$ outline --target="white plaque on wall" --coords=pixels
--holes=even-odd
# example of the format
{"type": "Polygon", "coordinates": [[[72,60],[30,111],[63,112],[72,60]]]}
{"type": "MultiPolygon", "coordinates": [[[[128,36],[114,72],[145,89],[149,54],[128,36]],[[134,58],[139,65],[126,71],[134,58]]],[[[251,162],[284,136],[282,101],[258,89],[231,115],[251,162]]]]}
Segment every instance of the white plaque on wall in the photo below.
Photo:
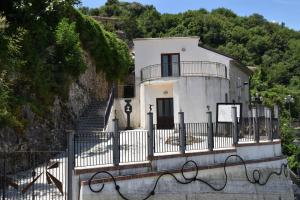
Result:
{"type": "Polygon", "coordinates": [[[232,107],[236,107],[237,109],[237,114],[238,122],[241,116],[241,104],[228,104],[218,103],[217,106],[217,121],[220,122],[233,122],[232,113],[232,107]]]}

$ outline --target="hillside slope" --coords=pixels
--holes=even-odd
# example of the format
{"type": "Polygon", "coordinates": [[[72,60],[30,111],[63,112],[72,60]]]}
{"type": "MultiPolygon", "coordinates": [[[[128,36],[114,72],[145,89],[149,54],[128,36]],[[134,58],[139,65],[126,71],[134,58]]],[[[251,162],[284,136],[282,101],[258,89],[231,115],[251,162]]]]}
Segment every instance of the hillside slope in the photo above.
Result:
{"type": "MultiPolygon", "coordinates": [[[[126,43],[117,38],[115,34],[107,31],[97,22],[91,18],[83,15],[74,8],[74,1],[59,1],[55,0],[47,1],[25,0],[15,1],[5,1],[6,5],[1,5],[0,16],[0,129],[1,150],[4,146],[16,149],[33,148],[37,143],[41,148],[46,142],[50,147],[52,143],[64,141],[59,139],[65,130],[73,128],[74,121],[84,107],[92,98],[105,98],[97,96],[97,91],[100,91],[99,87],[105,87],[105,81],[121,79],[126,75],[132,62],[126,43]]],[[[45,144],[44,148],[49,147],[45,144]]]]}

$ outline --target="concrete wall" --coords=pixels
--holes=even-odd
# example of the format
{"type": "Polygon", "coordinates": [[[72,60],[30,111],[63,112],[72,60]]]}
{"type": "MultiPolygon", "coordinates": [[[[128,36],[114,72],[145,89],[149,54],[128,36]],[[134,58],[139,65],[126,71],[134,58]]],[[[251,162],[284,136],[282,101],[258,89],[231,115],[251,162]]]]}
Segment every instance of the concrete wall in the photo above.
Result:
{"type": "MultiPolygon", "coordinates": [[[[166,155],[157,157],[149,163],[138,164],[135,168],[133,164],[122,165],[116,168],[112,166],[96,167],[98,166],[92,167],[82,168],[85,172],[76,171],[77,174],[75,178],[74,187],[78,193],[76,197],[81,196],[81,199],[87,200],[96,198],[101,199],[112,198],[118,199],[115,191],[107,189],[111,186],[105,185],[104,193],[96,194],[90,192],[87,186],[81,186],[80,190],[77,189],[81,182],[89,179],[95,172],[102,171],[108,171],[115,176],[121,176],[141,174],[149,172],[180,169],[185,162],[189,160],[194,160],[200,167],[208,168],[218,164],[222,164],[229,155],[240,155],[246,162],[258,160],[257,164],[253,164],[253,167],[265,170],[263,173],[267,173],[274,170],[279,171],[280,163],[287,163],[286,159],[282,158],[281,149],[281,144],[277,140],[273,142],[262,143],[258,145],[252,144],[244,145],[240,145],[234,148],[219,150],[211,152],[207,151],[195,151],[194,153],[166,155]],[[108,198],[105,194],[109,194],[110,191],[112,196],[108,198]],[[100,194],[104,194],[104,196],[99,196],[100,194]],[[275,160],[268,160],[276,158],[275,160]]],[[[229,197],[234,197],[238,199],[243,196],[239,193],[243,193],[247,199],[259,199],[264,196],[267,199],[272,199],[271,191],[272,192],[276,191],[271,189],[274,181],[275,186],[278,185],[283,185],[283,189],[287,191],[290,189],[285,179],[276,179],[270,178],[271,182],[266,185],[269,187],[259,186],[255,187],[246,181],[245,180],[245,175],[241,172],[242,166],[236,168],[237,170],[230,168],[229,171],[234,172],[236,171],[238,176],[237,179],[230,179],[229,184],[234,184],[220,193],[225,194],[229,197]],[[235,191],[238,191],[231,196],[230,192],[235,189],[230,187],[242,183],[242,186],[235,191]],[[243,189],[244,185],[248,188],[247,192],[243,189]],[[252,189],[254,188],[258,191],[252,189]]],[[[155,178],[142,178],[138,184],[141,186],[131,186],[134,188],[128,190],[135,194],[131,194],[129,195],[143,194],[136,191],[142,191],[139,187],[150,188],[149,183],[153,184],[155,178]]],[[[223,168],[213,169],[211,175],[207,176],[205,174],[210,174],[210,170],[206,170],[198,176],[208,178],[205,180],[218,180],[218,178],[223,181],[222,176],[218,177],[218,174],[222,174],[223,168]]],[[[213,193],[213,191],[206,187],[204,191],[208,196],[199,196],[195,199],[207,198],[211,196],[220,198],[219,193],[213,193]]],[[[133,181],[120,181],[120,183],[125,183],[121,185],[122,191],[127,191],[124,185],[133,185],[137,182],[133,181]]],[[[191,186],[190,190],[198,195],[200,194],[198,189],[191,186]]],[[[172,190],[177,190],[179,186],[171,182],[172,190]]],[[[179,193],[175,194],[179,199],[183,197],[179,193]]],[[[281,190],[280,194],[274,193],[276,198],[278,199],[278,195],[283,194],[281,190]]],[[[104,175],[105,176],[96,176],[99,178],[108,176],[104,175]]],[[[280,196],[284,199],[287,196],[280,196]]],[[[204,188],[202,184],[199,188],[204,188]]],[[[239,160],[232,159],[234,162],[239,160]]],[[[185,195],[189,195],[187,192],[185,195]]],[[[166,191],[171,193],[171,191],[166,191]]]]}
{"type": "MultiPolygon", "coordinates": [[[[193,182],[190,184],[185,185],[179,184],[170,176],[164,176],[159,182],[155,191],[155,196],[151,197],[151,199],[169,199],[180,200],[185,199],[187,200],[194,199],[217,200],[215,199],[232,200],[266,200],[264,199],[273,200],[283,199],[286,200],[293,200],[294,198],[289,179],[283,175],[279,176],[272,176],[266,185],[262,186],[251,184],[246,179],[243,166],[239,165],[240,166],[232,166],[227,168],[228,180],[226,187],[222,191],[218,192],[214,191],[206,185],[200,182],[193,182]]],[[[120,191],[129,199],[142,199],[151,192],[151,191],[158,176],[148,177],[127,180],[117,181],[117,183],[120,187],[120,191]]],[[[121,199],[117,192],[113,183],[110,182],[105,184],[103,191],[99,193],[92,193],[87,185],[81,186],[80,196],[80,200],[121,199]]],[[[198,176],[200,178],[207,181],[218,188],[224,184],[224,172],[222,167],[213,169],[200,170],[198,176]]],[[[286,162],[286,160],[279,160],[277,161],[265,162],[252,164],[248,164],[247,168],[250,172],[255,169],[261,169],[263,174],[268,174],[274,171],[279,171],[281,164],[286,162]]],[[[192,177],[195,172],[186,172],[185,177],[192,177]]],[[[176,173],[175,176],[182,181],[182,177],[180,173],[176,173]]],[[[92,185],[98,189],[101,184],[100,183],[98,186],[92,185]]]]}

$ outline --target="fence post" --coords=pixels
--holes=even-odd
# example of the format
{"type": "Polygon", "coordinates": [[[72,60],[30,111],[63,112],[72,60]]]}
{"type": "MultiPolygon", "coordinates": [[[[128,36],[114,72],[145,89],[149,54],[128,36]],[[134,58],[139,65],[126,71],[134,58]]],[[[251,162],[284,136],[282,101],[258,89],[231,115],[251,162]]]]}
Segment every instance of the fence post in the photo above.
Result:
{"type": "Polygon", "coordinates": [[[154,154],[154,141],[153,124],[153,114],[151,111],[147,113],[147,122],[148,138],[148,160],[151,160],[154,154]]]}
{"type": "Polygon", "coordinates": [[[260,138],[259,127],[259,118],[258,114],[259,116],[258,112],[259,114],[258,108],[259,110],[258,105],[256,105],[254,115],[254,124],[255,128],[254,126],[255,136],[255,142],[258,143],[259,143],[260,138]]]}
{"type": "MultiPolygon", "coordinates": [[[[277,119],[276,130],[276,139],[279,139],[280,137],[280,122],[279,109],[278,105],[274,105],[274,118],[277,119]]],[[[273,137],[274,139],[274,134],[273,137]]]]}
{"type": "Polygon", "coordinates": [[[267,111],[267,118],[268,124],[267,122],[268,126],[268,139],[269,141],[273,141],[273,137],[272,124],[272,112],[270,108],[268,108],[267,111]]]}
{"type": "Polygon", "coordinates": [[[67,197],[68,200],[72,200],[73,198],[73,179],[74,161],[74,131],[68,131],[68,165],[67,169],[68,171],[67,173],[68,177],[67,186],[68,190],[67,197]]]}
{"type": "Polygon", "coordinates": [[[3,155],[3,171],[2,186],[2,194],[3,192],[2,196],[3,200],[7,199],[6,198],[6,178],[7,180],[6,175],[6,152],[4,152],[3,155]]]}
{"type": "Polygon", "coordinates": [[[184,112],[178,112],[179,120],[179,137],[180,149],[180,153],[183,154],[185,153],[186,149],[186,131],[184,121],[184,112]]]}
{"type": "Polygon", "coordinates": [[[207,112],[208,121],[207,125],[208,135],[208,147],[209,151],[213,151],[214,145],[213,127],[212,120],[212,112],[210,111],[207,112]]]}
{"type": "Polygon", "coordinates": [[[113,162],[114,166],[118,166],[120,162],[120,134],[118,124],[118,118],[117,120],[116,118],[112,120],[113,124],[113,162]]]}
{"type": "Polygon", "coordinates": [[[233,144],[235,147],[238,143],[238,126],[237,113],[237,109],[236,107],[232,107],[232,111],[231,109],[232,113],[231,114],[232,118],[233,122],[232,120],[233,128],[233,144]]]}

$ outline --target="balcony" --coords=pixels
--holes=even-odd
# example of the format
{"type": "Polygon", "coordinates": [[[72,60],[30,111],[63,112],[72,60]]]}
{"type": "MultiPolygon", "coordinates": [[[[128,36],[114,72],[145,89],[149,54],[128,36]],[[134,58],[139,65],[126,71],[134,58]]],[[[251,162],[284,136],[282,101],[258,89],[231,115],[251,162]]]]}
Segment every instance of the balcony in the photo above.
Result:
{"type": "Polygon", "coordinates": [[[226,65],[220,63],[207,61],[183,61],[178,64],[179,63],[173,63],[173,65],[165,67],[163,73],[162,70],[162,65],[158,64],[147,66],[141,69],[141,78],[142,82],[145,81],[153,80],[162,78],[167,77],[183,77],[204,76],[226,78],[227,78],[227,70],[226,65]]]}

